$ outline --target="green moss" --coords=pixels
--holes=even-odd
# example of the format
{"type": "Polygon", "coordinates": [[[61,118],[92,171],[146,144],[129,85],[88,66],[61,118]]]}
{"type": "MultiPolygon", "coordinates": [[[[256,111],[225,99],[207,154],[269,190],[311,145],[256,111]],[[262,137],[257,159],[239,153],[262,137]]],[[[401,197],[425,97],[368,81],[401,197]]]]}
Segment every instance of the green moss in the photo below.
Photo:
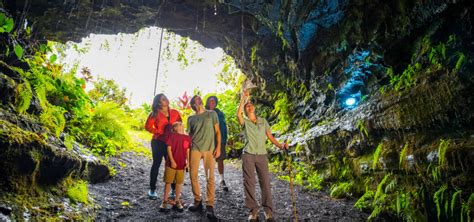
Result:
{"type": "Polygon", "coordinates": [[[88,191],[87,184],[86,182],[81,180],[76,182],[69,187],[67,191],[67,195],[70,199],[76,203],[80,203],[79,202],[87,204],[88,202],[88,191]]]}
{"type": "Polygon", "coordinates": [[[3,141],[7,141],[11,144],[27,144],[36,142],[37,143],[45,145],[46,144],[44,140],[36,134],[28,131],[26,131],[13,124],[9,122],[4,120],[0,120],[0,137],[3,141]]]}

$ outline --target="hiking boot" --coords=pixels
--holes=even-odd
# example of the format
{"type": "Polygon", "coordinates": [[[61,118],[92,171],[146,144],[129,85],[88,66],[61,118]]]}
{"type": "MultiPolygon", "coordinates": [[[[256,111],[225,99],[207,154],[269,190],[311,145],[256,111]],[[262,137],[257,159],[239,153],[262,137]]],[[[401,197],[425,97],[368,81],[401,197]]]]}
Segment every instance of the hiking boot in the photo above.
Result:
{"type": "Polygon", "coordinates": [[[213,206],[206,206],[206,215],[209,220],[217,220],[217,218],[214,213],[213,206]]]}
{"type": "Polygon", "coordinates": [[[170,209],[170,205],[168,201],[163,201],[159,208],[159,211],[162,212],[168,212],[170,209]]]}
{"type": "Polygon", "coordinates": [[[180,212],[183,212],[184,210],[184,208],[180,200],[174,202],[176,203],[173,205],[173,210],[180,212]]]}
{"type": "Polygon", "coordinates": [[[226,184],[224,180],[223,179],[220,183],[220,185],[226,193],[227,191],[228,193],[229,189],[226,184]]]}
{"type": "Polygon", "coordinates": [[[248,218],[248,221],[253,222],[257,222],[258,220],[258,210],[251,210],[248,218]]]}
{"type": "Polygon", "coordinates": [[[196,201],[191,205],[190,205],[188,209],[189,209],[189,211],[193,212],[198,211],[202,211],[203,208],[202,201],[196,201]]]}
{"type": "Polygon", "coordinates": [[[151,190],[150,191],[149,189],[148,194],[149,199],[153,199],[153,200],[158,198],[158,196],[156,192],[151,190]]]}
{"type": "Polygon", "coordinates": [[[275,220],[273,217],[272,212],[264,212],[265,217],[265,221],[268,222],[274,222],[275,220]]]}

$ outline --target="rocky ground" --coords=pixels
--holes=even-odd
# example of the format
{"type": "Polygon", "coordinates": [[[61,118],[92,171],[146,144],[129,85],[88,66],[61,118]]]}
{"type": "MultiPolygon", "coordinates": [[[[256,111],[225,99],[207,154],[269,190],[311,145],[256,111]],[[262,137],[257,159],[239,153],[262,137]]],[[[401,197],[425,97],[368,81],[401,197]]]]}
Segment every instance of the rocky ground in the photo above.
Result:
{"type": "MultiPolygon", "coordinates": [[[[158,207],[162,199],[163,184],[160,180],[163,174],[163,168],[160,169],[157,191],[161,197],[157,200],[150,200],[147,196],[148,185],[151,160],[143,156],[138,156],[132,153],[123,153],[120,158],[112,160],[120,169],[114,178],[105,183],[89,185],[90,194],[101,207],[97,215],[97,220],[125,220],[134,221],[138,220],[181,221],[206,221],[205,212],[197,213],[186,210],[180,213],[173,211],[166,213],[159,212],[158,207]]],[[[321,221],[365,221],[368,215],[353,208],[353,201],[332,199],[324,193],[304,191],[301,187],[296,187],[295,193],[297,197],[297,207],[300,220],[321,221]]],[[[231,161],[226,166],[226,181],[230,189],[229,193],[224,191],[216,184],[216,197],[215,210],[217,217],[221,220],[246,220],[249,211],[244,207],[244,198],[242,176],[239,161],[231,161]]],[[[272,188],[275,211],[274,213],[277,220],[289,221],[292,216],[290,189],[289,183],[272,176],[272,188]]],[[[187,174],[183,190],[183,200],[187,206],[193,201],[189,177],[187,174]]],[[[200,171],[200,177],[201,185],[204,185],[204,171],[200,171]]],[[[263,222],[263,209],[259,217],[263,222]]],[[[218,175],[216,169],[216,183],[218,183],[218,175]]],[[[260,197],[259,187],[256,194],[260,197]]],[[[205,186],[201,186],[202,191],[205,191],[205,186]]]]}

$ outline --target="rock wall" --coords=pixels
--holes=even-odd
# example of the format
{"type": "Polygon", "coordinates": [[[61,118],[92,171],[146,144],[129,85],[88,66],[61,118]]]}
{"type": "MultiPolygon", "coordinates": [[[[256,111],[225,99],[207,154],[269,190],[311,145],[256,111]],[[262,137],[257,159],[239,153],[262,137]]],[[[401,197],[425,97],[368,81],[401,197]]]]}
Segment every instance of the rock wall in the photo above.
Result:
{"type": "Polygon", "coordinates": [[[436,214],[433,195],[441,184],[449,184],[450,189],[460,189],[465,197],[473,192],[472,181],[473,166],[472,162],[474,137],[473,123],[474,93],[472,20],[473,1],[443,0],[415,1],[400,0],[386,1],[343,0],[331,1],[242,0],[204,1],[179,0],[173,1],[76,0],[57,1],[19,1],[4,3],[4,7],[16,17],[17,25],[32,24],[37,39],[46,39],[62,41],[77,40],[91,33],[111,34],[121,32],[134,32],[142,27],[156,25],[201,42],[205,47],[221,47],[236,60],[247,76],[261,88],[258,92],[257,102],[271,108],[281,94],[290,102],[284,115],[274,116],[270,119],[275,122],[288,117],[291,122],[285,135],[298,149],[295,155],[321,171],[332,171],[336,163],[349,166],[350,172],[360,178],[375,176],[375,185],[383,184],[380,172],[390,172],[391,177],[410,178],[402,187],[409,187],[403,192],[411,192],[417,187],[423,187],[430,198],[418,207],[425,210],[425,220],[436,214]],[[435,165],[444,172],[441,179],[423,175],[435,165]],[[407,172],[422,175],[418,179],[407,176],[407,172]]]}

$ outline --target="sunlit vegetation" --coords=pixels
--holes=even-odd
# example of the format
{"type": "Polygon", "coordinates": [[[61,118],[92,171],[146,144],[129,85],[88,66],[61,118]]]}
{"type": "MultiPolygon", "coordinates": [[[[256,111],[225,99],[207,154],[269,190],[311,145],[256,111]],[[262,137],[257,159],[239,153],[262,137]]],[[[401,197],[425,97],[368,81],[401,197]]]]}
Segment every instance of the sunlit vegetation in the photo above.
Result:
{"type": "Polygon", "coordinates": [[[88,199],[88,192],[87,183],[84,181],[78,181],[70,186],[67,191],[67,196],[73,201],[77,203],[83,203],[87,204],[89,202],[88,199]]]}

